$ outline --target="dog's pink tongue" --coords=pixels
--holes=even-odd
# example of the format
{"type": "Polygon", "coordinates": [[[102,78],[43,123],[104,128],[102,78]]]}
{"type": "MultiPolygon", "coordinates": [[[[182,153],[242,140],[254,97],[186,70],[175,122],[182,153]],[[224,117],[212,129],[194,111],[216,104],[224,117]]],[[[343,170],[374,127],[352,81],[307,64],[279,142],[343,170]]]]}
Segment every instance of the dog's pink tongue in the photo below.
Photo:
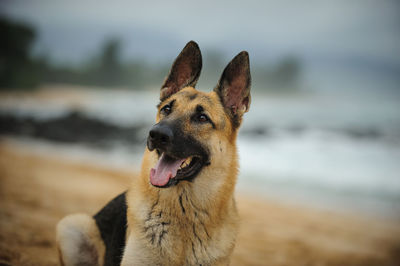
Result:
{"type": "Polygon", "coordinates": [[[168,182],[170,179],[175,177],[180,166],[185,159],[174,160],[168,159],[166,157],[164,153],[160,156],[160,158],[155,167],[151,169],[150,174],[150,181],[152,185],[159,186],[165,186],[168,182]]]}

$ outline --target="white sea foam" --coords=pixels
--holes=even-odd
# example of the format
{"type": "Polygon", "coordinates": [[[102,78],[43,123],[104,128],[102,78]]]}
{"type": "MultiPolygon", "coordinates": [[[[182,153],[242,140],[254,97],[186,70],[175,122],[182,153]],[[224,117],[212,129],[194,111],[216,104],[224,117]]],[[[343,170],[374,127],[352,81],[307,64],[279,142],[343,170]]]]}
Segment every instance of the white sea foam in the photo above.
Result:
{"type": "MultiPolygon", "coordinates": [[[[302,200],[337,203],[344,205],[350,205],[356,202],[374,208],[400,212],[400,181],[400,110],[397,97],[370,98],[324,95],[270,96],[254,95],[250,112],[246,115],[238,142],[241,167],[239,182],[239,187],[273,195],[293,201],[302,200]]],[[[122,91],[93,91],[80,106],[64,104],[43,104],[28,99],[21,101],[17,99],[0,102],[0,111],[46,119],[62,116],[74,109],[82,112],[91,117],[122,126],[153,124],[156,111],[157,93],[122,91]]],[[[112,149],[96,149],[78,146],[72,148],[52,143],[59,149],[69,150],[65,156],[93,158],[99,163],[106,162],[123,167],[139,167],[143,146],[139,149],[130,149],[116,142],[112,149]]],[[[46,150],[55,153],[55,148],[46,150]]]]}

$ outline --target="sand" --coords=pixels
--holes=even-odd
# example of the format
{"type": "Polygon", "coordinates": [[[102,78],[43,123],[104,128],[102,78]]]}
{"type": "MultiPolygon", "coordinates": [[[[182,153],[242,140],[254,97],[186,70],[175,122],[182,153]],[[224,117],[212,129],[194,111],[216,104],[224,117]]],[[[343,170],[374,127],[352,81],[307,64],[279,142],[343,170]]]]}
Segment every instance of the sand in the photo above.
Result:
{"type": "MultiPolygon", "coordinates": [[[[54,156],[38,154],[1,140],[0,145],[0,265],[58,265],[58,260],[55,245],[55,224],[65,215],[77,212],[85,212],[93,214],[112,198],[127,188],[131,178],[135,173],[63,160],[54,156]]],[[[230,265],[400,265],[400,221],[368,216],[337,213],[290,205],[240,194],[237,199],[241,220],[241,229],[230,265]]]]}

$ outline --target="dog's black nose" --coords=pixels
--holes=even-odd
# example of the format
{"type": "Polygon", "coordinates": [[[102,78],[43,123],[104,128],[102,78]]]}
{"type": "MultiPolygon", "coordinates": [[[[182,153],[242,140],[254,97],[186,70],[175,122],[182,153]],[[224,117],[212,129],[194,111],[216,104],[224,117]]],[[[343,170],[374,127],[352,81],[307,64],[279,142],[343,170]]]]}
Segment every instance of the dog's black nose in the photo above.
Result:
{"type": "Polygon", "coordinates": [[[163,124],[158,123],[152,127],[149,133],[148,139],[147,143],[149,150],[159,149],[163,149],[165,148],[172,142],[173,138],[173,132],[169,125],[163,124]]]}

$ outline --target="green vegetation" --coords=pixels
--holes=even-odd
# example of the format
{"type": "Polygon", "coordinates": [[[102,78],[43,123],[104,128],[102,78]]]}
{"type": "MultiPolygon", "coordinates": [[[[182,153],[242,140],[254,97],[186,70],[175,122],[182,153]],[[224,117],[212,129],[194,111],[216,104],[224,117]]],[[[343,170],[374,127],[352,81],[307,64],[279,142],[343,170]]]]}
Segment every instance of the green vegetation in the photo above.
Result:
{"type": "MultiPolygon", "coordinates": [[[[38,57],[32,55],[32,46],[35,40],[36,34],[33,28],[27,25],[0,19],[0,30],[3,40],[0,44],[0,89],[7,89],[34,88],[44,83],[72,84],[103,87],[127,87],[137,89],[153,86],[158,87],[167,73],[171,62],[159,65],[149,63],[142,60],[134,59],[127,61],[121,61],[121,51],[122,43],[117,39],[109,39],[103,44],[94,58],[84,60],[80,66],[62,65],[54,65],[46,56],[38,57]]],[[[253,88],[263,90],[292,91],[299,88],[301,69],[300,62],[294,57],[288,57],[279,62],[274,66],[252,66],[253,88]]],[[[209,87],[214,86],[227,62],[217,51],[205,51],[204,56],[204,68],[200,84],[209,87]]]]}
{"type": "Polygon", "coordinates": [[[296,90],[300,88],[301,78],[301,65],[299,60],[295,57],[291,56],[287,56],[281,60],[275,65],[271,67],[266,66],[262,67],[257,67],[253,68],[253,73],[256,78],[255,82],[262,84],[269,90],[276,90],[282,92],[286,92],[296,90]]]}
{"type": "Polygon", "coordinates": [[[162,76],[167,72],[167,66],[156,67],[137,60],[130,61],[126,63],[121,63],[121,44],[119,40],[115,39],[108,39],[103,45],[99,53],[93,60],[89,60],[79,67],[65,66],[57,66],[47,63],[42,65],[42,82],[53,83],[63,83],[105,87],[117,87],[121,86],[133,88],[142,88],[151,85],[157,80],[159,84],[162,80],[162,76]],[[154,77],[159,77],[158,79],[154,77]]]}
{"type": "Polygon", "coordinates": [[[0,43],[0,88],[10,88],[33,87],[39,84],[39,74],[35,66],[36,62],[31,58],[30,53],[31,47],[35,38],[35,33],[33,29],[23,24],[11,22],[0,17],[0,32],[3,40],[0,43]]]}

